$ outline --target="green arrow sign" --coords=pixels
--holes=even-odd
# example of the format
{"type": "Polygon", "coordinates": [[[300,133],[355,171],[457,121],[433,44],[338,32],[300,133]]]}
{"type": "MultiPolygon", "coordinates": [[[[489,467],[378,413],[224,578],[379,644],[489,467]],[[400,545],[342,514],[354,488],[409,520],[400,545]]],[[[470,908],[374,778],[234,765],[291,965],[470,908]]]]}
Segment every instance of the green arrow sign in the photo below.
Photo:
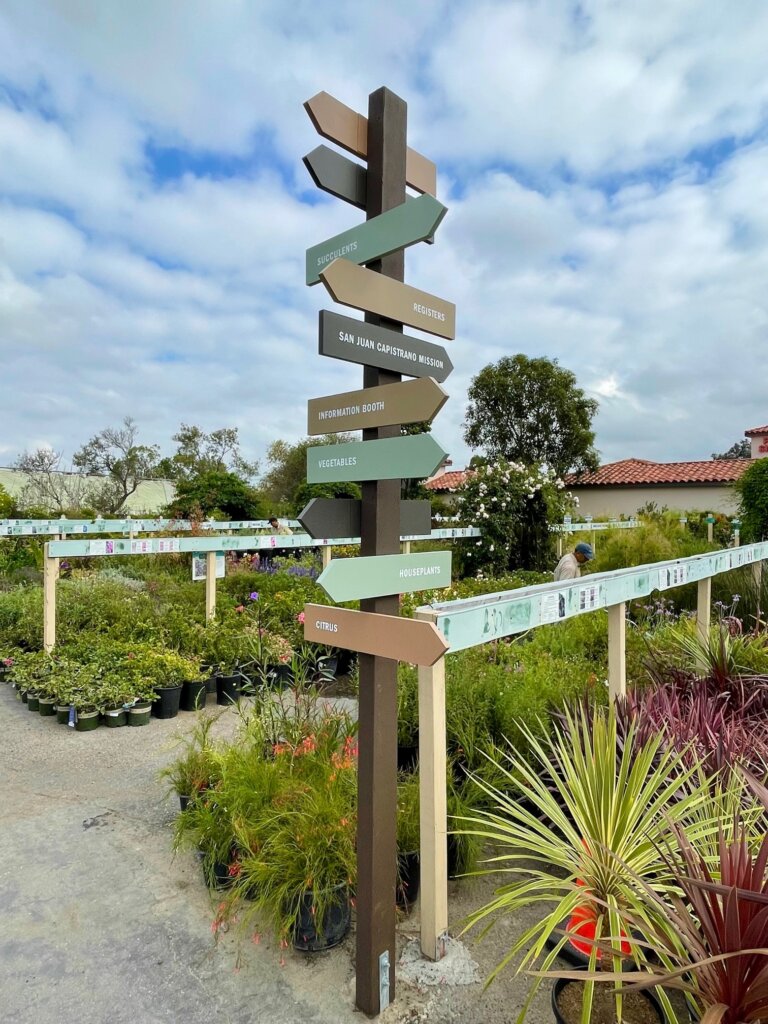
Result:
{"type": "Polygon", "coordinates": [[[416,199],[412,199],[322,243],[308,249],[306,255],[306,284],[313,285],[320,281],[320,272],[338,258],[342,257],[356,264],[365,264],[430,237],[434,232],[448,210],[439,201],[429,194],[424,194],[416,199]]]}
{"type": "Polygon", "coordinates": [[[381,555],[365,557],[333,559],[319,577],[317,581],[334,602],[342,602],[451,586],[451,551],[401,555],[381,555]]]}
{"type": "Polygon", "coordinates": [[[307,450],[307,482],[311,484],[324,483],[410,478],[428,478],[442,463],[447,455],[428,432],[417,435],[312,447],[307,450]]]}

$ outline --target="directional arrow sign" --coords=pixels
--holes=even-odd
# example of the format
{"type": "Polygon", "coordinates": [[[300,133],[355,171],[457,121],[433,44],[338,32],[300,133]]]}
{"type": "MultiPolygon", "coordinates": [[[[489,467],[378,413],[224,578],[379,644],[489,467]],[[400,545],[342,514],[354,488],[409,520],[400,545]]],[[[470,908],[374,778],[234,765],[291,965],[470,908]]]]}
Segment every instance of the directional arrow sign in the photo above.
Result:
{"type": "Polygon", "coordinates": [[[330,433],[393,425],[432,421],[447,400],[449,395],[431,378],[425,377],[409,381],[380,386],[313,399],[308,401],[308,424],[307,433],[312,436],[330,433]]]}
{"type": "Polygon", "coordinates": [[[316,185],[321,189],[361,209],[366,210],[367,184],[367,172],[364,167],[350,160],[324,145],[320,145],[303,157],[303,161],[316,185]]]}
{"type": "MultiPolygon", "coordinates": [[[[353,110],[323,91],[306,101],[304,106],[318,134],[356,155],[365,158],[368,154],[368,123],[367,118],[353,110]]],[[[409,147],[406,154],[406,183],[417,191],[436,195],[436,167],[434,163],[409,147]]]]}
{"type": "Polygon", "coordinates": [[[324,606],[307,604],[304,610],[304,639],[309,641],[420,665],[431,666],[448,650],[448,645],[443,636],[431,622],[324,606]]]}
{"type": "Polygon", "coordinates": [[[438,345],[329,311],[321,311],[319,321],[319,353],[325,356],[365,365],[369,365],[414,377],[429,376],[442,383],[453,371],[453,365],[445,349],[438,345]]]}
{"type": "Polygon", "coordinates": [[[363,557],[333,559],[316,580],[332,600],[339,603],[355,600],[451,586],[451,551],[425,553],[382,555],[363,557]]]}
{"type": "Polygon", "coordinates": [[[359,264],[368,263],[430,237],[436,230],[448,209],[431,195],[425,194],[415,199],[401,204],[344,232],[308,249],[306,253],[306,284],[311,285],[318,283],[320,279],[319,272],[340,256],[359,264]]]}
{"type": "Polygon", "coordinates": [[[455,305],[440,298],[359,266],[347,259],[341,258],[335,260],[325,269],[320,271],[320,278],[335,301],[409,325],[447,339],[455,339],[455,305]]]}
{"type": "MultiPolygon", "coordinates": [[[[311,500],[298,516],[299,521],[311,538],[359,537],[361,533],[361,501],[354,499],[328,499],[316,498],[311,500]]],[[[431,530],[431,506],[428,501],[400,500],[400,534],[407,536],[415,536],[429,534],[431,530]]]]}
{"type": "Polygon", "coordinates": [[[312,447],[307,449],[307,482],[311,484],[323,483],[411,478],[422,479],[432,475],[447,455],[428,432],[416,435],[312,447]]]}

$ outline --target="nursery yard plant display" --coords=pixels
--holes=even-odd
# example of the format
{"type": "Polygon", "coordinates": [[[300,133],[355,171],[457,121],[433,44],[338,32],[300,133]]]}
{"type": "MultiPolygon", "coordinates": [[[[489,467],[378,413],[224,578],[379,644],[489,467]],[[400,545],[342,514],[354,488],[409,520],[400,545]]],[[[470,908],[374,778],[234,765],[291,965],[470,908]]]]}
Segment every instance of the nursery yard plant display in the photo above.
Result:
{"type": "MultiPolygon", "coordinates": [[[[360,597],[361,612],[346,612],[343,623],[308,606],[305,610],[305,638],[322,633],[361,653],[359,710],[360,736],[359,777],[356,1003],[365,1013],[378,1014],[394,996],[397,777],[396,772],[397,701],[397,659],[405,656],[394,643],[386,658],[362,636],[376,631],[376,616],[381,619],[381,630],[389,629],[387,617],[399,617],[399,592],[429,587],[431,581],[450,582],[450,553],[421,557],[398,554],[400,527],[400,480],[432,474],[446,456],[429,434],[400,437],[400,424],[432,418],[446,399],[438,384],[402,384],[401,371],[422,378],[428,359],[439,358],[439,353],[420,353],[417,339],[402,340],[403,323],[449,339],[455,335],[454,305],[404,284],[404,247],[431,237],[447,211],[435,197],[436,172],[432,162],[406,148],[406,103],[384,87],[371,94],[367,120],[323,92],[304,104],[319,133],[369,162],[364,186],[366,222],[307,250],[307,285],[322,281],[335,300],[362,310],[379,336],[359,345],[365,329],[353,321],[349,331],[337,330],[337,339],[364,367],[364,390],[312,401],[309,408],[309,431],[327,428],[363,429],[363,441],[307,449],[307,482],[362,481],[361,520],[361,560],[347,559],[342,571],[332,562],[319,581],[337,601],[360,597]],[[407,183],[423,194],[407,201],[407,183]],[[377,349],[387,350],[383,367],[376,357],[377,349]],[[423,368],[412,374],[407,352],[416,355],[412,366],[423,368]]],[[[346,179],[328,190],[359,207],[362,190],[359,171],[346,173],[339,157],[329,171],[346,179]]],[[[434,646],[434,627],[421,633],[434,646]]],[[[306,159],[311,171],[317,154],[306,159]]],[[[321,353],[325,326],[321,318],[321,353]]]]}

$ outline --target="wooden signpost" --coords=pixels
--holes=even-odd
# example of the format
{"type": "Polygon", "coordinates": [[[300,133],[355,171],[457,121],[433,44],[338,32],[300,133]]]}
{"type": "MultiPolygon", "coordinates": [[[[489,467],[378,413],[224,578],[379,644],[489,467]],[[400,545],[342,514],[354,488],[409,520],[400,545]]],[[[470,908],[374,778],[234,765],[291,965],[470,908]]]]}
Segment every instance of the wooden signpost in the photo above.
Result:
{"type": "Polygon", "coordinates": [[[343,481],[371,481],[398,480],[405,478],[424,478],[433,474],[446,458],[446,454],[429,433],[312,447],[307,450],[307,482],[312,483],[331,483],[343,481]]]}
{"type": "Polygon", "coordinates": [[[420,329],[446,339],[453,339],[455,335],[455,305],[435,296],[359,266],[347,259],[339,258],[320,271],[320,277],[334,300],[345,305],[420,329]]]}
{"type": "Polygon", "coordinates": [[[313,285],[320,281],[320,272],[337,258],[342,257],[356,264],[367,264],[389,254],[429,238],[433,235],[447,211],[433,196],[425,194],[333,237],[308,249],[306,255],[306,284],[313,285]]]}
{"type": "MultiPolygon", "coordinates": [[[[311,500],[298,516],[299,521],[311,538],[359,537],[361,532],[361,501],[356,499],[328,499],[316,498],[311,500]]],[[[431,506],[428,501],[412,500],[400,500],[400,527],[402,536],[428,535],[431,530],[431,506]]]]}
{"type": "Polygon", "coordinates": [[[310,400],[308,404],[308,434],[312,436],[388,425],[395,423],[431,422],[448,399],[448,395],[432,378],[424,377],[405,382],[338,394],[310,400]]]}
{"type": "MultiPolygon", "coordinates": [[[[441,589],[451,585],[451,551],[384,555],[333,559],[317,580],[333,601],[342,603],[362,598],[384,596],[392,593],[410,592],[435,588],[441,589]]],[[[395,648],[390,648],[390,653],[401,653],[395,648]]]]}
{"type": "Polygon", "coordinates": [[[399,617],[400,592],[450,584],[450,552],[399,555],[402,507],[400,499],[401,478],[430,476],[446,456],[430,434],[401,436],[400,424],[432,419],[447,398],[437,383],[454,369],[442,347],[402,335],[403,323],[446,339],[455,337],[455,305],[404,284],[404,247],[430,238],[447,211],[436,199],[436,165],[406,146],[406,104],[384,87],[370,95],[367,118],[322,91],[304,105],[318,133],[368,162],[367,173],[321,145],[304,160],[319,187],[366,211],[366,222],[307,250],[306,283],[322,281],[335,301],[365,311],[364,323],[326,311],[320,314],[320,353],[364,365],[363,390],[311,400],[308,415],[310,434],[362,428],[362,441],[309,448],[307,454],[308,483],[361,482],[361,502],[309,504],[301,518],[328,523],[359,515],[361,558],[332,560],[319,579],[335,601],[360,597],[361,611],[306,605],[304,625],[305,639],[359,651],[359,734],[357,854],[356,1005],[370,1017],[379,1014],[394,997],[397,775],[397,660],[431,666],[448,647],[433,624],[399,617]],[[406,184],[422,194],[418,199],[406,196],[406,184]],[[418,380],[401,384],[402,373],[418,380]]]}
{"type": "Polygon", "coordinates": [[[430,623],[405,618],[361,612],[339,608],[308,604],[305,608],[305,639],[342,648],[388,658],[395,649],[402,660],[415,665],[433,666],[448,649],[448,645],[440,632],[430,623]]]}
{"type": "Polygon", "coordinates": [[[319,351],[321,355],[371,366],[414,377],[429,376],[442,383],[453,371],[453,365],[445,349],[438,345],[385,328],[327,311],[321,311],[319,317],[319,351]]]}

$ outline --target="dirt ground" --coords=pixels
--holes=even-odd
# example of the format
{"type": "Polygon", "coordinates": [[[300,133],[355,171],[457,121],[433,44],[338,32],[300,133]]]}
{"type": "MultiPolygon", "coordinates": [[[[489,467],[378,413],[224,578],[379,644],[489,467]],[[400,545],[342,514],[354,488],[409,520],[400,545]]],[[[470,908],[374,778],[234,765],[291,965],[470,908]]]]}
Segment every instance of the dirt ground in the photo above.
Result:
{"type": "MultiPolygon", "coordinates": [[[[212,898],[202,881],[199,863],[191,853],[172,858],[170,845],[177,798],[164,795],[155,774],[173,755],[174,738],[194,724],[188,713],[169,721],[152,720],[148,727],[79,733],[28,711],[9,686],[0,683],[0,767],[4,784],[0,813],[0,1021],[4,1024],[255,1024],[295,1024],[345,1024],[366,1019],[354,1009],[354,933],[337,950],[309,957],[290,951],[284,958],[267,935],[258,945],[248,944],[238,964],[238,940],[230,933],[215,940],[211,930],[212,898]]],[[[378,1019],[384,1024],[427,1023],[504,1024],[515,1020],[530,983],[510,970],[485,991],[482,981],[534,916],[523,915],[502,921],[480,944],[471,935],[452,945],[450,957],[435,967],[408,962],[419,931],[418,906],[398,927],[398,957],[405,951],[393,1004],[378,1019]],[[412,976],[433,973],[436,984],[414,984],[412,976]],[[474,975],[479,980],[453,985],[474,975]]],[[[487,898],[495,884],[487,877],[450,882],[450,930],[457,935],[463,917],[487,898]]],[[[527,1018],[533,1022],[552,1020],[548,989],[539,992],[527,1018]]],[[[215,727],[224,734],[235,725],[236,715],[228,710],[215,727]]]]}

